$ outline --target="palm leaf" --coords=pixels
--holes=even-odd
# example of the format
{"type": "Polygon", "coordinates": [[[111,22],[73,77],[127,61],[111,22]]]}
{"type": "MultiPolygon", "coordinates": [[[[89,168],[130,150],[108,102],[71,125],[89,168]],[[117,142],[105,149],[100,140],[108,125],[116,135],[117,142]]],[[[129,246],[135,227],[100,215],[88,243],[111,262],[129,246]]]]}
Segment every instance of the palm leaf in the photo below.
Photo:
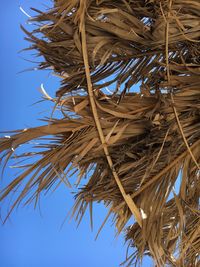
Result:
{"type": "Polygon", "coordinates": [[[72,213],[79,222],[89,206],[92,221],[92,203],[96,201],[104,203],[109,209],[108,216],[112,216],[119,233],[126,229],[126,240],[134,251],[124,263],[128,265],[139,262],[147,254],[154,259],[156,266],[198,266],[200,246],[200,220],[199,205],[200,183],[199,167],[200,155],[200,135],[199,131],[200,121],[200,70],[199,50],[200,34],[200,5],[198,0],[167,0],[95,1],[75,0],[66,1],[56,0],[52,8],[43,12],[33,9],[37,15],[30,20],[37,23],[38,27],[31,33],[24,29],[27,40],[32,43],[30,49],[36,49],[45,60],[38,65],[40,69],[51,68],[56,76],[61,77],[61,85],[54,99],[47,97],[50,101],[54,101],[62,114],[62,119],[50,118],[46,125],[16,132],[9,138],[0,138],[0,151],[5,163],[11,158],[14,151],[21,145],[37,139],[40,143],[37,152],[18,155],[19,159],[31,157],[33,163],[23,166],[24,170],[1,192],[0,201],[21,186],[21,193],[16,196],[10,211],[25,198],[27,203],[33,200],[37,201],[41,192],[64,183],[70,188],[72,183],[72,173],[77,175],[76,184],[78,191],[72,213]],[[140,92],[134,93],[134,84],[141,83],[140,92]],[[128,220],[134,215],[135,223],[127,227],[128,220]],[[79,186],[85,175],[87,179],[84,185],[79,186]],[[178,191],[173,190],[180,178],[178,191]],[[49,142],[43,141],[44,136],[48,138],[49,142]]]}

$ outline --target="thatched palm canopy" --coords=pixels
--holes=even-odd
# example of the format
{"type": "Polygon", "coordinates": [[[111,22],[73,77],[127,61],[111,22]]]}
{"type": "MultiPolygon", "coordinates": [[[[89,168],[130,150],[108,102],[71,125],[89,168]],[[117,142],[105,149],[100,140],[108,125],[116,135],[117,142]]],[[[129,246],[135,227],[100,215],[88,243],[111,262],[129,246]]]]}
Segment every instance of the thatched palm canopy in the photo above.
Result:
{"type": "Polygon", "coordinates": [[[73,171],[77,176],[77,185],[79,192],[76,196],[74,211],[77,219],[81,219],[87,207],[92,211],[93,201],[103,202],[109,209],[108,216],[112,215],[119,233],[126,228],[126,238],[134,252],[126,261],[127,265],[137,262],[146,254],[154,259],[156,266],[200,266],[200,217],[199,206],[200,184],[200,21],[200,0],[117,0],[54,0],[54,7],[44,12],[34,9],[37,15],[30,20],[37,22],[38,27],[31,33],[25,30],[28,39],[32,44],[30,49],[36,49],[45,60],[38,67],[44,69],[51,68],[55,74],[61,77],[61,86],[52,100],[46,93],[44,97],[55,103],[55,107],[61,111],[62,119],[50,118],[46,125],[19,131],[10,137],[0,139],[0,149],[2,157],[7,162],[19,145],[27,143],[34,139],[40,139],[41,144],[38,152],[22,154],[18,157],[33,157],[35,163],[25,166],[24,172],[14,179],[1,193],[1,201],[21,185],[21,193],[17,195],[11,210],[32,192],[28,202],[35,199],[36,203],[41,192],[63,182],[70,187],[70,176],[73,171]],[[135,219],[135,223],[127,228],[127,223],[132,215],[135,219]],[[79,187],[80,182],[87,175],[88,179],[84,187],[79,187]],[[175,192],[174,187],[180,173],[179,189],[175,192]],[[134,85],[140,83],[140,92],[134,92],[134,85]],[[50,140],[48,144],[41,141],[44,136],[48,136],[50,140]],[[25,185],[24,181],[25,177],[29,178],[25,185]]]}

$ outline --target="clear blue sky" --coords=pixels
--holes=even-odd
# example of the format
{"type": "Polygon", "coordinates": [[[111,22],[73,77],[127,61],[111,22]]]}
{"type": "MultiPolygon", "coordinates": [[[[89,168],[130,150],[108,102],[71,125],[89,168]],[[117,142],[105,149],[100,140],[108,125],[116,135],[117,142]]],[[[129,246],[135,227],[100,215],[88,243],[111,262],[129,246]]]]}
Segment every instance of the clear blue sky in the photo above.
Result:
{"type": "MultiPolygon", "coordinates": [[[[75,221],[66,222],[60,231],[60,227],[67,213],[73,205],[73,195],[63,186],[58,189],[54,194],[49,194],[41,198],[41,215],[39,209],[34,210],[32,206],[24,207],[20,206],[11,216],[5,225],[0,225],[0,267],[80,267],[84,266],[91,267],[117,267],[125,259],[126,247],[124,243],[123,235],[115,239],[115,231],[110,222],[107,223],[97,241],[94,241],[95,235],[105,216],[106,212],[105,208],[101,205],[97,206],[94,212],[94,220],[95,226],[92,234],[89,224],[89,216],[85,217],[77,230],[75,221]]],[[[33,64],[22,59],[22,57],[27,59],[36,60],[30,53],[17,53],[22,49],[28,46],[28,43],[23,40],[24,34],[20,28],[20,23],[28,29],[30,26],[25,24],[27,17],[20,11],[19,6],[22,6],[28,13],[32,14],[28,8],[32,6],[40,8],[42,2],[45,4],[51,2],[46,0],[8,0],[2,1],[0,11],[1,33],[0,55],[1,57],[0,74],[1,86],[0,95],[1,99],[0,112],[1,119],[0,130],[1,131],[25,128],[41,124],[38,119],[50,114],[50,109],[48,105],[44,103],[32,106],[31,105],[39,100],[41,96],[37,89],[42,82],[46,89],[52,96],[59,85],[58,79],[51,76],[48,71],[37,71],[17,73],[33,66],[33,64]]],[[[17,171],[7,167],[2,185],[11,180],[17,171]]],[[[8,201],[5,201],[4,205],[1,209],[5,215],[8,205],[8,201]]],[[[143,266],[150,266],[146,259],[143,266]]]]}

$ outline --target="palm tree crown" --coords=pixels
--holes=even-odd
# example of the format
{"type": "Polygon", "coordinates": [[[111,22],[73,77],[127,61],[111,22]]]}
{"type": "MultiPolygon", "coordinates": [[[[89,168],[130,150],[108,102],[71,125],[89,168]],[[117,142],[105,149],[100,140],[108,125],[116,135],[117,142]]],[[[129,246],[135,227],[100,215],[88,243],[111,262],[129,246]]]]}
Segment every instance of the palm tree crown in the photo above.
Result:
{"type": "Polygon", "coordinates": [[[44,126],[17,131],[9,138],[0,138],[1,157],[7,163],[19,145],[27,143],[34,139],[40,140],[40,148],[38,152],[21,154],[18,158],[33,157],[34,162],[24,167],[24,171],[17,177],[0,193],[1,201],[17,188],[22,187],[21,193],[16,196],[10,212],[26,197],[26,204],[33,200],[37,203],[40,193],[64,182],[71,189],[70,179],[73,173],[78,177],[75,186],[79,189],[75,199],[73,214],[79,222],[89,207],[92,222],[92,203],[96,201],[104,203],[108,208],[108,217],[112,215],[118,232],[126,229],[126,240],[133,249],[133,253],[124,262],[128,266],[134,263],[139,264],[144,255],[150,255],[154,260],[156,266],[199,266],[200,232],[199,196],[200,192],[200,133],[199,129],[200,123],[200,5],[199,0],[117,0],[54,0],[54,6],[44,12],[34,9],[36,16],[30,19],[38,25],[31,33],[23,28],[28,40],[31,44],[30,49],[36,49],[43,59],[39,66],[40,70],[50,68],[61,78],[61,86],[53,99],[43,90],[44,98],[55,103],[55,108],[60,110],[61,118],[50,117],[44,126]],[[174,186],[181,172],[179,191],[175,191],[174,186]],[[83,188],[78,185],[86,174],[88,178],[83,188]],[[135,224],[127,226],[130,216],[134,216],[135,224]],[[140,92],[134,92],[134,85],[140,83],[140,92]],[[50,139],[48,143],[42,140],[46,136],[50,139]],[[29,177],[28,181],[24,184],[25,177],[29,177]]]}

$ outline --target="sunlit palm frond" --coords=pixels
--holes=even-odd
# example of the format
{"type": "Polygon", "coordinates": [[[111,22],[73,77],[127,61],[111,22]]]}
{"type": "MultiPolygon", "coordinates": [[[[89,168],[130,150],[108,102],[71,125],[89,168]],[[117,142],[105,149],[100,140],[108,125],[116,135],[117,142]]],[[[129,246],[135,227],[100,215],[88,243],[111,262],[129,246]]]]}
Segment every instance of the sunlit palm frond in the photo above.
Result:
{"type": "Polygon", "coordinates": [[[29,49],[36,49],[45,60],[38,66],[42,69],[51,68],[55,74],[62,78],[61,87],[57,92],[55,99],[48,99],[55,102],[62,115],[62,119],[50,119],[47,125],[16,132],[8,138],[1,138],[0,143],[0,151],[6,163],[20,145],[39,139],[38,151],[33,153],[24,153],[18,158],[33,157],[33,163],[25,165],[23,172],[1,192],[1,201],[21,185],[22,189],[16,198],[10,211],[25,198],[28,204],[33,199],[37,202],[40,193],[62,182],[71,187],[72,173],[76,173],[77,179],[75,183],[78,189],[73,214],[80,221],[87,207],[92,214],[92,202],[101,200],[109,209],[119,233],[126,229],[126,239],[135,252],[126,259],[125,264],[139,263],[146,254],[154,259],[156,266],[199,266],[200,246],[200,220],[199,205],[200,183],[200,92],[199,88],[200,84],[200,4],[198,0],[170,0],[92,1],[80,0],[60,1],[56,0],[53,8],[43,12],[33,9],[37,14],[35,18],[30,18],[39,26],[31,33],[23,29],[32,45],[29,49]],[[131,216],[135,217],[135,224],[126,227],[131,216]],[[140,91],[135,93],[133,87],[140,82],[140,91]],[[78,186],[86,175],[87,179],[84,185],[78,186]],[[45,136],[49,138],[49,142],[42,141],[45,136]]]}

